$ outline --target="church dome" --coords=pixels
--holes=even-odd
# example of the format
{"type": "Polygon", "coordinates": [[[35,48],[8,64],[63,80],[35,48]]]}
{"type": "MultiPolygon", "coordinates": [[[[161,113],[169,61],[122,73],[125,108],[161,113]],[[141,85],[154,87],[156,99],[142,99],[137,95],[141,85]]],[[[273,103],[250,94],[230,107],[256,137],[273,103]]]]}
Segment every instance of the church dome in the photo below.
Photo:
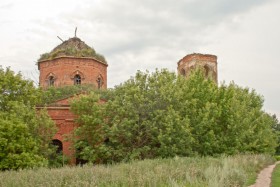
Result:
{"type": "Polygon", "coordinates": [[[38,60],[38,62],[49,60],[60,57],[80,57],[93,58],[105,64],[107,64],[107,63],[103,55],[96,53],[94,49],[90,47],[83,41],[79,38],[78,37],[74,37],[65,41],[53,49],[51,52],[42,54],[38,60]]]}

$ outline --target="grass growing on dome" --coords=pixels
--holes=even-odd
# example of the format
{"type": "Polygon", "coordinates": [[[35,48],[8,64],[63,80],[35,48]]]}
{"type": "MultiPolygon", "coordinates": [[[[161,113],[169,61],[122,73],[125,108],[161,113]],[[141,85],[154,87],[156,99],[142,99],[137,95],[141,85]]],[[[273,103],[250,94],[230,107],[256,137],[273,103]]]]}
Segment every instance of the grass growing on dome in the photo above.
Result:
{"type": "Polygon", "coordinates": [[[95,59],[104,63],[107,64],[105,57],[103,55],[96,53],[94,49],[85,49],[79,50],[73,47],[67,47],[69,48],[61,49],[48,53],[46,53],[42,54],[38,60],[39,62],[42,61],[47,60],[51,60],[55,58],[65,56],[82,57],[90,57],[95,58],[95,59]]]}
{"type": "Polygon", "coordinates": [[[95,48],[90,47],[78,38],[76,37],[72,38],[68,39],[70,40],[65,41],[53,49],[51,52],[47,53],[41,54],[39,60],[38,58],[38,62],[46,60],[51,60],[55,58],[64,56],[77,57],[86,57],[93,58],[106,64],[107,64],[106,60],[104,56],[98,53],[93,49],[95,48]]]}

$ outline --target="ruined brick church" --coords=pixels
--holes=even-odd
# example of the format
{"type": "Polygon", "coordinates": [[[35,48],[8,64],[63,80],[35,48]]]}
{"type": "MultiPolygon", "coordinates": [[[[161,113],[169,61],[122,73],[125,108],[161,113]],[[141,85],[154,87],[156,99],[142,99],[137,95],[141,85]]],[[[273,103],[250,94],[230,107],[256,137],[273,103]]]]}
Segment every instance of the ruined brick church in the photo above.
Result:
{"type": "MultiPolygon", "coordinates": [[[[40,86],[45,89],[51,86],[58,87],[69,85],[75,85],[88,84],[95,85],[96,88],[101,89],[107,89],[107,69],[108,65],[104,57],[96,52],[84,42],[75,36],[63,42],[52,50],[51,52],[43,54],[38,61],[38,68],[40,72],[39,81],[40,86]]],[[[74,151],[71,147],[71,142],[66,139],[65,135],[72,133],[76,125],[74,121],[75,117],[73,113],[70,112],[69,98],[58,100],[46,107],[49,115],[59,129],[53,138],[53,144],[57,145],[59,150],[63,151],[63,154],[69,157],[73,165],[77,162],[74,156],[74,151]]],[[[218,78],[217,73],[217,56],[213,55],[193,53],[185,56],[177,62],[177,73],[187,77],[190,75],[191,70],[201,66],[205,71],[205,77],[211,77],[216,83],[218,78]]]]}

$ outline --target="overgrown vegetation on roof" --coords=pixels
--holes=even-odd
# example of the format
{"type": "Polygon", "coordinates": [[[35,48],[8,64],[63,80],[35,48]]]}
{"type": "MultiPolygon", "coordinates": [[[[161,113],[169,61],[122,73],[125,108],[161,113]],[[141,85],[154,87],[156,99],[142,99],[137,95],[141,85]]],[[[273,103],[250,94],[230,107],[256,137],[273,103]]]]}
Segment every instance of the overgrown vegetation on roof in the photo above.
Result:
{"type": "Polygon", "coordinates": [[[90,47],[78,38],[76,37],[72,38],[68,39],[70,40],[65,41],[61,44],[59,45],[50,52],[48,53],[41,54],[39,60],[38,58],[38,62],[46,60],[51,60],[55,58],[65,56],[82,57],[86,57],[95,58],[95,59],[104,63],[107,64],[106,60],[104,56],[98,53],[92,48],[90,47]]]}
{"type": "Polygon", "coordinates": [[[73,85],[58,87],[50,87],[42,92],[41,105],[48,104],[50,104],[58,100],[64,99],[69,97],[83,93],[90,94],[88,93],[93,92],[99,95],[101,100],[102,99],[107,100],[110,96],[110,90],[103,90],[97,89],[95,85],[88,84],[85,84],[81,85],[73,85]]]}

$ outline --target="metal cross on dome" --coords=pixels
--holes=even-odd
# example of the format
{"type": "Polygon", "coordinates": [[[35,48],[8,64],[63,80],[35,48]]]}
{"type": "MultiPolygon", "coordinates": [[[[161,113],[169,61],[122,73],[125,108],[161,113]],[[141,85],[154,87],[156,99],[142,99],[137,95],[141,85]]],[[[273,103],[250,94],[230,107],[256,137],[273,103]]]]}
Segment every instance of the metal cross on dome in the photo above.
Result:
{"type": "Polygon", "coordinates": [[[77,30],[77,26],[75,29],[75,33],[74,37],[76,37],[77,30]]]}

